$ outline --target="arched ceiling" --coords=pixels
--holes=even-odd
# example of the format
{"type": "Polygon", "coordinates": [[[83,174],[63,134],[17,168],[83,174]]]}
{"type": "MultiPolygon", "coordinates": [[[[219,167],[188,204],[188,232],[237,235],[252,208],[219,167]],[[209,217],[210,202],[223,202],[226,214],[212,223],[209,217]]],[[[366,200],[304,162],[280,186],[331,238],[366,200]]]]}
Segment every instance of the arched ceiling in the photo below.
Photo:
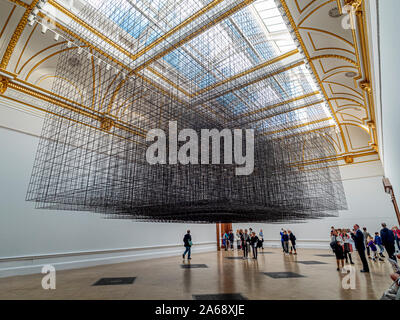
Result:
{"type": "MultiPolygon", "coordinates": [[[[280,0],[283,8],[290,21],[300,43],[299,47],[305,54],[340,127],[338,132],[327,137],[336,150],[341,164],[349,164],[379,159],[377,140],[374,121],[373,93],[370,86],[370,72],[368,52],[368,40],[365,30],[364,5],[363,1],[339,0],[280,0]],[[345,14],[335,17],[330,15],[336,7],[340,12],[346,5],[354,8],[355,14],[352,20],[345,14]],[[354,20],[354,29],[347,27],[354,20]]],[[[50,33],[42,34],[39,25],[29,26],[26,20],[28,13],[38,1],[0,0],[0,55],[1,59],[0,72],[2,83],[1,89],[2,97],[42,112],[43,101],[55,101],[68,105],[68,100],[51,94],[51,87],[54,77],[58,54],[62,51],[63,39],[55,41],[50,33]]],[[[74,86],[68,79],[64,79],[67,85],[74,86]]],[[[85,92],[81,92],[83,102],[85,92]]],[[[304,159],[312,162],[317,159],[304,159]]],[[[58,4],[54,0],[49,4],[58,4]]],[[[57,28],[65,28],[62,26],[57,24],[57,28]]]]}

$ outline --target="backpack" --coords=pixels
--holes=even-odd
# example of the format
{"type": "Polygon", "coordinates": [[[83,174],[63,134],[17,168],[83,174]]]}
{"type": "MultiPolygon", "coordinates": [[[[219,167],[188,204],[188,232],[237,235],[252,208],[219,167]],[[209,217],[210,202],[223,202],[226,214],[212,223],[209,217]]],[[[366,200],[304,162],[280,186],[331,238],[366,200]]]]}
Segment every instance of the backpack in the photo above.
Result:
{"type": "Polygon", "coordinates": [[[336,236],[335,238],[331,243],[330,241],[330,246],[333,251],[335,251],[337,247],[337,245],[336,236]]]}

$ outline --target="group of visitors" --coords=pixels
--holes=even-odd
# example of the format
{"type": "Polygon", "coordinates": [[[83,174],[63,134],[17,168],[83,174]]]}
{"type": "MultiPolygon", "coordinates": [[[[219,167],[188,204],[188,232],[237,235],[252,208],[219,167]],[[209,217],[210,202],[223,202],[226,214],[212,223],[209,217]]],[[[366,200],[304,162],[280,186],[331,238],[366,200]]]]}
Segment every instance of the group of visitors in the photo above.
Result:
{"type": "Polygon", "coordinates": [[[373,237],[368,231],[366,227],[360,228],[358,224],[354,225],[352,230],[346,229],[336,229],[331,226],[331,241],[330,245],[335,254],[337,263],[337,270],[340,271],[340,269],[344,267],[344,260],[347,263],[354,264],[352,259],[353,245],[357,251],[363,266],[362,272],[369,273],[369,267],[367,258],[374,261],[384,261],[384,251],[386,250],[389,258],[396,261],[395,251],[396,253],[395,244],[396,243],[400,252],[400,231],[396,226],[391,230],[387,228],[386,223],[382,223],[380,232],[375,232],[373,237]],[[365,251],[367,251],[367,257],[366,257],[365,251]]]}
{"type": "Polygon", "coordinates": [[[263,232],[261,229],[257,237],[256,231],[255,233],[251,227],[248,231],[247,229],[242,230],[244,229],[237,230],[238,248],[243,250],[243,259],[248,259],[249,257],[249,248],[253,249],[252,250],[253,259],[257,260],[258,254],[258,250],[259,248],[263,249],[263,245],[264,237],[263,232]]]}
{"type": "Polygon", "coordinates": [[[292,254],[297,255],[296,244],[296,238],[292,231],[290,230],[286,230],[282,228],[280,232],[282,248],[285,255],[292,254]],[[289,250],[289,241],[290,243],[290,253],[289,250]]]}

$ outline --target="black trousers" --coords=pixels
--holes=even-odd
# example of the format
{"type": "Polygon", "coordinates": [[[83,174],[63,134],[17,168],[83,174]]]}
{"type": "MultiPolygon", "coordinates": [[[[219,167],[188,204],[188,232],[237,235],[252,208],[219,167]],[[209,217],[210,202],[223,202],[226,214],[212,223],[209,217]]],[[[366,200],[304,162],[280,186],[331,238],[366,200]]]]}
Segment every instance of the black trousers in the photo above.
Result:
{"type": "Polygon", "coordinates": [[[393,259],[393,260],[397,261],[396,257],[394,253],[395,253],[395,247],[394,243],[392,244],[385,244],[385,248],[388,254],[389,258],[393,259]]]}
{"type": "Polygon", "coordinates": [[[244,257],[246,257],[247,259],[248,255],[248,245],[246,242],[243,246],[244,257]]]}
{"type": "Polygon", "coordinates": [[[252,248],[253,258],[257,259],[257,251],[258,249],[256,245],[253,245],[252,248]]]}
{"type": "Polygon", "coordinates": [[[363,265],[363,270],[365,271],[369,271],[369,268],[367,260],[365,254],[365,248],[357,248],[357,251],[359,255],[363,265]]]}
{"type": "Polygon", "coordinates": [[[344,256],[347,264],[348,261],[349,259],[351,263],[352,261],[352,257],[350,252],[345,250],[344,252],[344,256]]]}

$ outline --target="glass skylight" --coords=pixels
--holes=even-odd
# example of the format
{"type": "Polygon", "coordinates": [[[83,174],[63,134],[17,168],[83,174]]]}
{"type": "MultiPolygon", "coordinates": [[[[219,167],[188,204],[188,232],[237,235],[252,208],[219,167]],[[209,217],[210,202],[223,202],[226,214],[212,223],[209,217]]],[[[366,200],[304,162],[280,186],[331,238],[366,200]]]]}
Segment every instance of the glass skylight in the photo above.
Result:
{"type": "MultiPolygon", "coordinates": [[[[303,65],[276,73],[277,69],[282,69],[292,63],[301,61],[305,58],[299,53],[291,59],[283,59],[268,66],[269,61],[297,48],[296,44],[274,0],[259,0],[213,25],[211,13],[215,15],[226,13],[230,7],[236,5],[235,0],[226,0],[214,7],[214,11],[195,17],[186,25],[157,42],[162,37],[203,8],[212,1],[190,0],[119,0],[121,5],[113,6],[101,0],[80,0],[92,6],[97,18],[92,26],[132,55],[123,53],[114,46],[103,42],[104,46],[103,50],[133,69],[147,60],[151,61],[143,71],[147,78],[177,95],[189,103],[200,104],[204,102],[218,104],[224,109],[231,110],[235,115],[258,114],[257,109],[282,104],[285,114],[274,115],[262,125],[272,128],[288,121],[304,124],[323,118],[330,118],[331,114],[321,94],[311,95],[320,89],[310,69],[303,65]],[[199,31],[195,37],[174,47],[174,42],[210,23],[212,26],[199,31]],[[149,49],[138,59],[131,58],[142,49],[149,49]],[[166,54],[153,59],[157,54],[164,51],[166,54]],[[258,67],[264,63],[267,67],[258,67]],[[276,75],[264,77],[270,73],[276,75]],[[189,92],[186,96],[183,91],[189,92]]],[[[278,106],[277,113],[282,112],[278,106]]],[[[261,119],[265,114],[259,114],[261,119]]],[[[326,125],[322,123],[314,126],[326,125]]]]}

